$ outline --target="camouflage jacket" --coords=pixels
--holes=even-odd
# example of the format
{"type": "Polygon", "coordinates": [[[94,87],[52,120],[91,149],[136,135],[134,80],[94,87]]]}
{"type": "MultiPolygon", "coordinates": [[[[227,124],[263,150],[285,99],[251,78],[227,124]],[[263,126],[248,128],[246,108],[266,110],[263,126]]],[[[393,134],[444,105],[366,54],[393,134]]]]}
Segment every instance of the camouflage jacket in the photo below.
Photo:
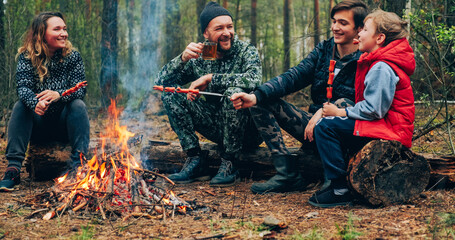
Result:
{"type": "Polygon", "coordinates": [[[262,77],[262,68],[258,53],[256,48],[243,41],[239,40],[236,36],[230,50],[226,52],[222,59],[218,59],[213,61],[207,60],[203,60],[202,58],[192,59],[185,63],[181,59],[181,54],[166,64],[158,74],[157,85],[162,85],[166,87],[183,85],[196,80],[204,75],[212,73],[213,75],[211,83],[207,87],[206,91],[220,93],[224,93],[228,88],[233,87],[241,88],[248,92],[251,91],[261,83],[262,77]]]}

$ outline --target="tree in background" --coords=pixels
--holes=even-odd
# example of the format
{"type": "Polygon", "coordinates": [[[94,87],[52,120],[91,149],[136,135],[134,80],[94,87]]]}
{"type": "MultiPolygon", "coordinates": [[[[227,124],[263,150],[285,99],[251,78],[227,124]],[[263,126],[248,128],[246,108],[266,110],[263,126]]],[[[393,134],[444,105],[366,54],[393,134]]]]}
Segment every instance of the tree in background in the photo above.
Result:
{"type": "MultiPolygon", "coordinates": [[[[197,22],[199,22],[199,17],[201,13],[205,7],[207,0],[197,0],[196,3],[196,14],[197,22]]],[[[200,34],[200,27],[199,27],[196,32],[197,32],[199,36],[198,39],[201,42],[205,41],[203,36],[201,32],[200,34]]]]}
{"type": "Polygon", "coordinates": [[[110,104],[110,99],[116,99],[117,95],[118,79],[119,81],[118,72],[118,64],[117,60],[118,53],[117,20],[117,16],[118,0],[103,0],[102,22],[101,53],[101,67],[100,76],[101,102],[103,108],[107,108],[110,104]]]}
{"type": "Polygon", "coordinates": [[[128,55],[126,63],[128,65],[127,70],[127,71],[131,71],[136,68],[135,67],[134,54],[134,46],[136,43],[134,39],[134,16],[135,0],[126,0],[125,4],[126,10],[126,14],[127,18],[126,19],[127,23],[128,39],[127,47],[128,55]]]}
{"type": "Polygon", "coordinates": [[[257,0],[251,0],[251,26],[250,24],[251,30],[251,44],[256,47],[257,45],[257,0]]]}
{"type": "MultiPolygon", "coordinates": [[[[3,55],[3,54],[5,51],[5,36],[4,17],[4,5],[3,1],[0,1],[0,53],[3,55]]],[[[0,68],[0,79],[4,79],[5,78],[4,74],[5,75],[6,70],[4,65],[1,65],[0,68]]],[[[0,55],[0,57],[4,57],[4,56],[2,56],[0,55]]]]}
{"type": "Polygon", "coordinates": [[[439,132],[448,134],[449,138],[446,140],[451,149],[451,153],[455,154],[455,148],[452,135],[452,122],[455,118],[455,115],[449,105],[449,101],[453,101],[455,94],[455,55],[454,51],[455,35],[455,26],[446,24],[446,20],[449,16],[445,14],[445,10],[428,7],[428,3],[421,3],[419,10],[413,11],[409,16],[411,24],[411,33],[410,37],[416,57],[416,64],[419,66],[413,76],[413,87],[415,92],[415,96],[420,102],[424,103],[423,114],[426,118],[426,122],[421,126],[416,126],[417,133],[415,137],[419,137],[435,129],[439,132]]]}
{"type": "Polygon", "coordinates": [[[316,46],[320,41],[320,30],[319,13],[319,0],[314,0],[314,45],[316,46]]]}
{"type": "Polygon", "coordinates": [[[284,18],[283,29],[283,41],[284,45],[283,64],[283,72],[287,71],[290,67],[290,23],[289,16],[291,0],[284,0],[284,5],[283,12],[284,18]]]}
{"type": "Polygon", "coordinates": [[[168,62],[180,54],[180,53],[184,47],[182,42],[182,38],[181,31],[176,31],[176,29],[179,29],[180,23],[180,9],[179,5],[178,0],[165,0],[165,22],[164,26],[165,30],[165,41],[168,45],[164,50],[164,56],[165,54],[164,62],[168,62]]]}

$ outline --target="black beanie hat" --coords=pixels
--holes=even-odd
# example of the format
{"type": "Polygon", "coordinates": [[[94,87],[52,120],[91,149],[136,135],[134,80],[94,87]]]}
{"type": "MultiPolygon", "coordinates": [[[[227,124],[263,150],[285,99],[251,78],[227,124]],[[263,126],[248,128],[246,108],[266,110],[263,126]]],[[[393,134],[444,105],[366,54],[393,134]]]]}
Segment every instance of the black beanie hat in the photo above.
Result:
{"type": "Polygon", "coordinates": [[[225,15],[232,17],[228,10],[227,10],[221,6],[217,3],[212,1],[210,1],[205,7],[201,13],[200,16],[201,31],[204,33],[210,21],[216,17],[225,15]]]}

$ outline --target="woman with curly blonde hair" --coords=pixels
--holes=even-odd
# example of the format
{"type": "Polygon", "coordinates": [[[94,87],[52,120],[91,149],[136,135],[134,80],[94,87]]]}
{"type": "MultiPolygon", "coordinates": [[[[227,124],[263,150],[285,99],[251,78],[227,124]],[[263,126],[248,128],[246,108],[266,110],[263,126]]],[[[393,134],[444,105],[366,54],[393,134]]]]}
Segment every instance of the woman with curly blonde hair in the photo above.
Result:
{"type": "Polygon", "coordinates": [[[87,152],[89,140],[89,120],[85,104],[82,100],[87,90],[82,88],[69,95],[61,96],[64,91],[85,80],[85,72],[83,63],[80,53],[75,50],[68,39],[67,27],[63,15],[58,12],[43,12],[36,16],[26,33],[23,44],[18,50],[16,75],[17,89],[19,100],[14,106],[8,127],[8,142],[6,150],[6,157],[8,164],[4,177],[0,184],[0,191],[14,191],[14,186],[20,183],[20,172],[29,141],[36,141],[40,142],[54,140],[69,141],[72,146],[71,159],[68,160],[68,165],[71,170],[80,164],[79,154],[87,152]]]}

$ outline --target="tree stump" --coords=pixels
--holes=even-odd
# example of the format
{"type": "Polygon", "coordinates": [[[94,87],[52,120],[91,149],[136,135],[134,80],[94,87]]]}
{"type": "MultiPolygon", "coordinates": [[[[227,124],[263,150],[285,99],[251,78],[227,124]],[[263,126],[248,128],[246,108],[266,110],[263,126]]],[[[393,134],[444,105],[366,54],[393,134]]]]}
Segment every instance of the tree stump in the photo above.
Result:
{"type": "Polygon", "coordinates": [[[396,141],[374,140],[369,143],[350,160],[348,171],[348,178],[352,188],[366,200],[373,205],[387,205],[406,202],[421,193],[429,183],[430,173],[430,166],[427,160],[423,157],[414,153],[407,148],[403,147],[400,143],[396,141]]]}
{"type": "Polygon", "coordinates": [[[60,142],[48,142],[46,143],[30,143],[28,149],[25,164],[26,169],[29,174],[31,179],[40,181],[53,179],[57,177],[65,171],[67,167],[67,161],[70,157],[71,153],[71,145],[60,142]]]}

